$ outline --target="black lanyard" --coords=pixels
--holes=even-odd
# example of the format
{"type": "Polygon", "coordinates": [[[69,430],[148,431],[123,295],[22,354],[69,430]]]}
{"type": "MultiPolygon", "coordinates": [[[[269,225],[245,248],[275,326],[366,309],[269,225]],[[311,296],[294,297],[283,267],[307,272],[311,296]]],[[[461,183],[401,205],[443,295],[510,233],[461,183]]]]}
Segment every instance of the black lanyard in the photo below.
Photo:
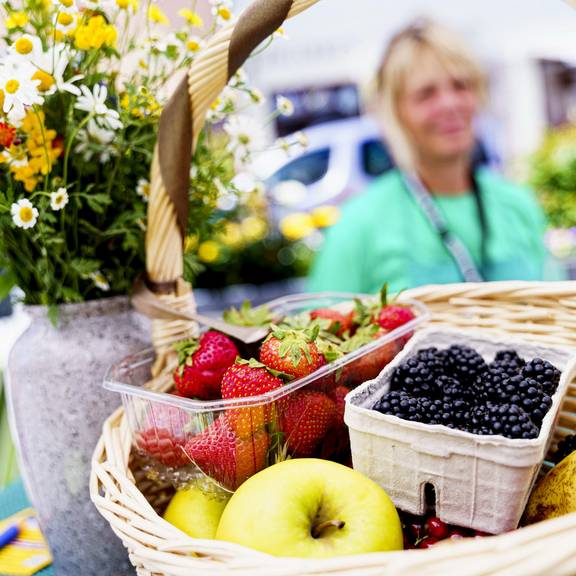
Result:
{"type": "Polygon", "coordinates": [[[484,280],[481,270],[484,266],[486,255],[486,237],[487,227],[483,204],[480,196],[480,192],[475,177],[472,177],[474,198],[477,204],[481,230],[481,254],[482,264],[479,270],[465,245],[450,231],[444,218],[432,198],[429,192],[416,174],[401,172],[406,188],[420,207],[459,269],[464,282],[480,282],[484,280]]]}

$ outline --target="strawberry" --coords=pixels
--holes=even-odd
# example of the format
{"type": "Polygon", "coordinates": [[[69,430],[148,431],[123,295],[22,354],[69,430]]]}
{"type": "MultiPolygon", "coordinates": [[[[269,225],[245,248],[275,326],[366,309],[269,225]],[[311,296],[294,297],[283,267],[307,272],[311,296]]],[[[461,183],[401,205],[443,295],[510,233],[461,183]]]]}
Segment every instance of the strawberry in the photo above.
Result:
{"type": "MultiPolygon", "coordinates": [[[[276,371],[270,370],[263,364],[254,359],[246,360],[238,359],[235,364],[229,367],[224,374],[221,385],[221,393],[223,399],[258,396],[265,393],[282,387],[284,382],[276,371]]],[[[231,426],[241,438],[245,438],[262,428],[273,419],[277,402],[244,408],[236,408],[227,410],[226,417],[231,426]]]]}
{"type": "Polygon", "coordinates": [[[220,417],[200,434],[190,439],[184,449],[187,455],[200,469],[203,473],[210,477],[228,490],[234,490],[247,479],[265,467],[267,463],[267,455],[269,444],[269,438],[266,432],[261,430],[248,438],[243,439],[236,435],[226,418],[220,417]]]}
{"type": "Polygon", "coordinates": [[[385,330],[390,331],[399,327],[414,319],[415,316],[411,309],[407,306],[398,304],[389,304],[387,297],[387,285],[385,284],[381,291],[381,306],[382,306],[377,319],[379,325],[385,330]]]}
{"type": "MultiPolygon", "coordinates": [[[[352,387],[371,379],[375,378],[381,371],[395,356],[399,350],[399,345],[395,342],[390,342],[380,346],[374,350],[347,364],[343,368],[340,382],[352,387]]],[[[385,335],[387,331],[381,328],[376,324],[370,324],[358,329],[353,337],[343,343],[340,347],[344,353],[350,353],[371,342],[385,335]]]]}
{"type": "Polygon", "coordinates": [[[325,360],[314,341],[318,336],[320,329],[319,325],[315,325],[310,329],[293,329],[273,327],[273,331],[263,343],[260,350],[260,361],[272,369],[285,373],[296,378],[301,378],[313,372],[325,364],[325,360]]]}
{"type": "Polygon", "coordinates": [[[353,311],[345,315],[331,308],[320,308],[315,310],[310,313],[310,317],[312,320],[321,319],[331,320],[331,323],[328,327],[328,331],[333,333],[342,338],[346,332],[351,333],[353,326],[353,311]]]}
{"type": "Polygon", "coordinates": [[[222,377],[227,368],[233,364],[238,354],[238,350],[230,338],[223,334],[215,331],[208,331],[202,335],[199,341],[195,339],[186,340],[178,344],[176,348],[179,354],[179,365],[174,374],[174,381],[177,391],[182,395],[206,400],[220,398],[220,385],[222,377]]]}
{"type": "Polygon", "coordinates": [[[287,399],[286,407],[282,415],[281,422],[288,454],[295,457],[309,457],[313,455],[336,418],[336,403],[325,394],[311,389],[297,392],[287,399]]]}
{"type": "Polygon", "coordinates": [[[336,416],[332,425],[326,434],[321,447],[320,457],[326,459],[336,459],[344,463],[348,464],[350,459],[350,445],[348,429],[344,422],[345,402],[345,397],[350,390],[344,386],[338,385],[328,396],[335,401],[336,409],[336,416]]]}
{"type": "Polygon", "coordinates": [[[186,441],[186,426],[188,422],[188,418],[185,412],[177,407],[165,404],[151,404],[149,412],[142,431],[137,434],[136,441],[138,447],[149,456],[169,467],[181,467],[189,462],[183,449],[186,441]]]}

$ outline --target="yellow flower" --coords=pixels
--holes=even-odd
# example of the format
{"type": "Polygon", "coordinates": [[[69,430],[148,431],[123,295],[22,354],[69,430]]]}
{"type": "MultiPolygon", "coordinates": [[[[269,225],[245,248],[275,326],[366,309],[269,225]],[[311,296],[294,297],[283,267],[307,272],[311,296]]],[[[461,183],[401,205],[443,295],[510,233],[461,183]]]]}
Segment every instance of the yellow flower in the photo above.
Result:
{"type": "Polygon", "coordinates": [[[57,23],[65,27],[70,26],[74,21],[74,16],[66,12],[60,12],[57,17],[57,23]]]}
{"type": "Polygon", "coordinates": [[[265,220],[256,216],[251,216],[244,219],[241,223],[241,227],[242,233],[247,240],[252,242],[256,242],[264,238],[268,230],[267,224],[265,220]]]}
{"type": "Polygon", "coordinates": [[[231,20],[232,16],[232,13],[230,9],[226,6],[219,6],[217,9],[216,13],[219,18],[223,21],[227,21],[231,20]]]}
{"type": "Polygon", "coordinates": [[[9,30],[14,28],[23,27],[28,23],[29,19],[25,12],[14,12],[9,15],[9,17],[5,19],[5,25],[9,30]]]}
{"type": "Polygon", "coordinates": [[[124,10],[128,10],[130,7],[135,12],[137,11],[138,7],[138,0],[116,0],[116,3],[120,9],[124,10]]]}
{"type": "Polygon", "coordinates": [[[293,213],[282,219],[280,223],[280,230],[287,240],[295,241],[299,240],[311,234],[315,229],[314,222],[310,214],[304,213],[293,213]]]}
{"type": "Polygon", "coordinates": [[[243,236],[241,226],[236,222],[227,222],[225,225],[224,230],[220,233],[219,238],[224,245],[232,248],[236,248],[242,245],[243,241],[243,236]]]}
{"type": "Polygon", "coordinates": [[[178,11],[178,15],[185,19],[191,26],[200,28],[204,26],[204,22],[200,15],[196,12],[189,9],[182,9],[178,11]]]}
{"type": "Polygon", "coordinates": [[[47,91],[54,85],[55,81],[54,77],[48,73],[42,70],[37,70],[32,77],[33,80],[39,80],[40,82],[37,89],[41,92],[47,91]]]}
{"type": "Polygon", "coordinates": [[[212,240],[208,240],[201,243],[198,248],[198,258],[202,261],[206,263],[210,263],[215,262],[218,258],[220,254],[220,248],[218,243],[212,240]]]}
{"type": "Polygon", "coordinates": [[[34,47],[32,42],[30,38],[24,37],[20,37],[22,38],[17,39],[14,44],[14,48],[18,54],[25,55],[31,53],[34,47]]]}
{"type": "Polygon", "coordinates": [[[155,23],[164,24],[169,24],[169,20],[163,11],[155,4],[150,4],[148,11],[148,19],[155,23]]]}
{"type": "Polygon", "coordinates": [[[198,246],[198,237],[196,234],[192,234],[185,237],[184,250],[187,253],[193,252],[198,246]]]}
{"type": "Polygon", "coordinates": [[[197,52],[201,49],[202,45],[202,44],[199,38],[194,37],[189,39],[186,42],[186,48],[191,52],[197,52]]]}
{"type": "Polygon", "coordinates": [[[59,4],[60,4],[66,8],[70,8],[73,6],[74,2],[74,0],[58,0],[59,4]]]}
{"type": "Polygon", "coordinates": [[[106,21],[102,15],[91,16],[87,23],[79,25],[75,32],[75,44],[78,49],[82,50],[99,49],[104,45],[111,46],[115,45],[117,37],[117,32],[115,27],[106,23],[106,21]]]}
{"type": "Polygon", "coordinates": [[[316,209],[312,210],[311,215],[313,222],[316,227],[321,228],[328,227],[334,225],[338,221],[340,214],[339,208],[335,206],[330,205],[326,205],[315,208],[316,209]]]}

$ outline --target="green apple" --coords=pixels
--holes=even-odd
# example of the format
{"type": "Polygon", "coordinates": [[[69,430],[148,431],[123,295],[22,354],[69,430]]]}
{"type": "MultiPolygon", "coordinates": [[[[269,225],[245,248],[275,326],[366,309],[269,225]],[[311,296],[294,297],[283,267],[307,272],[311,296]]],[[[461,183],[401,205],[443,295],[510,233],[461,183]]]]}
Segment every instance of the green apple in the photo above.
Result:
{"type": "Polygon", "coordinates": [[[192,537],[207,539],[214,539],[220,518],[228,500],[224,495],[207,492],[193,485],[184,489],[178,490],[170,502],[164,514],[164,519],[192,537]]]}
{"type": "Polygon", "coordinates": [[[277,556],[303,557],[329,557],[380,551],[403,549],[403,538],[400,520],[392,501],[381,487],[360,473],[340,464],[324,460],[310,458],[286,460],[261,471],[246,481],[233,495],[223,513],[215,538],[236,543],[277,556]]]}

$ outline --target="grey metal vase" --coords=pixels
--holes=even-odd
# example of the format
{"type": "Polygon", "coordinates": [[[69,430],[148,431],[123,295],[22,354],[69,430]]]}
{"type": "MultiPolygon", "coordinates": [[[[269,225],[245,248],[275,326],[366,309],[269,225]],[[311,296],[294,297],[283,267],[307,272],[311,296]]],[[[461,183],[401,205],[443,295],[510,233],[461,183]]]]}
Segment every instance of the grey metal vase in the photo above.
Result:
{"type": "Polygon", "coordinates": [[[54,327],[49,320],[45,307],[26,307],[32,318],[32,324],[16,343],[10,354],[7,370],[9,413],[25,486],[39,517],[40,524],[52,551],[56,576],[122,576],[135,573],[129,562],[126,549],[94,507],[89,498],[90,461],[104,421],[121,402],[118,396],[103,389],[101,385],[106,370],[111,363],[149,345],[149,324],[132,310],[128,298],[116,297],[84,303],[60,306],[58,326],[54,327]]]}

